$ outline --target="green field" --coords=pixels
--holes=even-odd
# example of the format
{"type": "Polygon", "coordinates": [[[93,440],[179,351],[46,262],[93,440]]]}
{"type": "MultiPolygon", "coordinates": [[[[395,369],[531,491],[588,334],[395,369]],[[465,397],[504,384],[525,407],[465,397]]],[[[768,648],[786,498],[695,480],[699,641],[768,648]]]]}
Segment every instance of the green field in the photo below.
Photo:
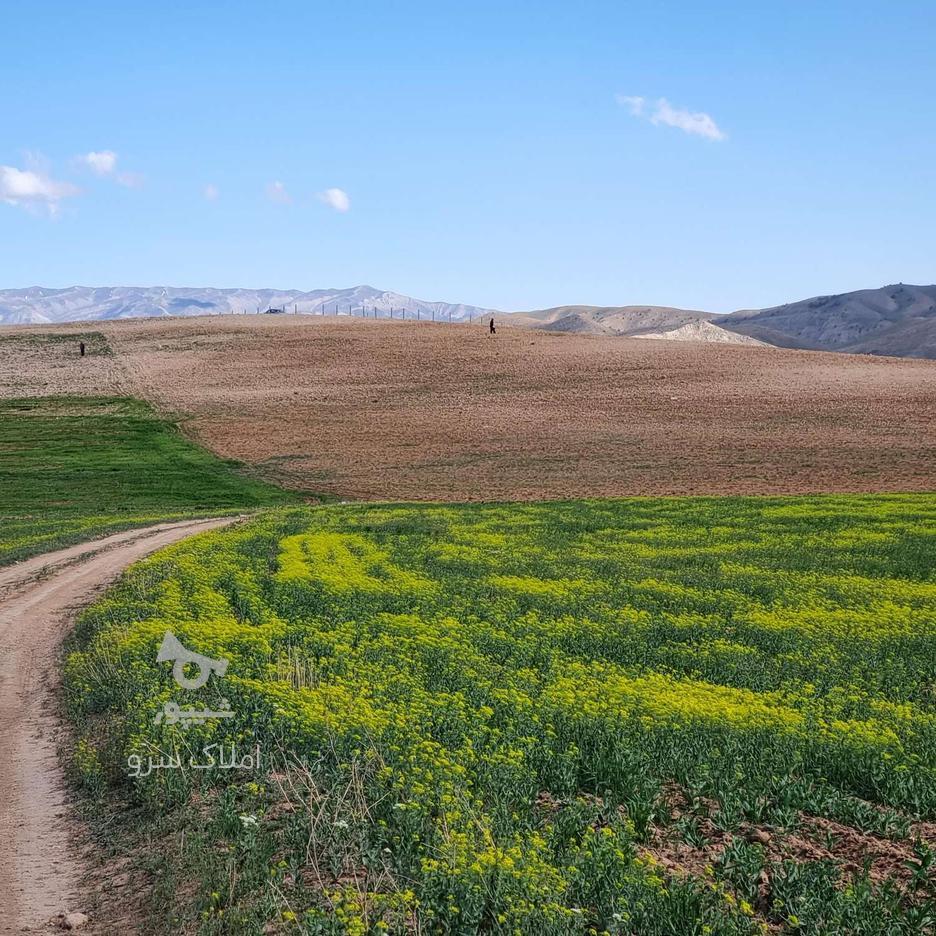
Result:
{"type": "Polygon", "coordinates": [[[48,397],[0,400],[0,565],[127,527],[194,515],[215,514],[294,502],[298,497],[244,475],[235,464],[220,459],[185,439],[174,425],[156,414],[145,402],[126,398],[76,397],[48,397]]]}
{"type": "Polygon", "coordinates": [[[165,932],[355,934],[381,933],[626,934],[923,934],[934,927],[933,849],[936,836],[936,495],[645,499],[492,506],[346,506],[281,510],[236,528],[201,535],[144,561],[80,620],[66,670],[67,703],[80,733],[75,767],[90,791],[139,804],[137,835],[158,851],[150,927],[165,932]],[[167,628],[198,652],[230,658],[229,674],[195,693],[178,690],[155,652],[167,628]],[[254,774],[188,768],[189,753],[216,742],[263,746],[266,769],[254,774]],[[225,697],[237,717],[184,730],[152,721],[166,700],[217,708],[225,697]],[[176,752],[184,767],[128,780],[126,758],[176,752]]]}

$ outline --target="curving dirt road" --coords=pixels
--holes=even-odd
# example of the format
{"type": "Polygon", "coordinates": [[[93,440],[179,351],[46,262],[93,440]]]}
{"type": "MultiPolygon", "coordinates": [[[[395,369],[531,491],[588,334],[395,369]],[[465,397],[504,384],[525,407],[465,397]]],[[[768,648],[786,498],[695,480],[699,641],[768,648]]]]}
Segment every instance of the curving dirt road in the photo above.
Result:
{"type": "Polygon", "coordinates": [[[199,532],[230,524],[238,517],[167,523],[119,533],[106,538],[37,557],[0,571],[0,934],[47,932],[53,917],[79,909],[80,858],[75,854],[64,778],[57,754],[57,743],[63,727],[58,709],[59,645],[69,626],[73,610],[113,581],[129,564],[162,547],[199,532]]]}

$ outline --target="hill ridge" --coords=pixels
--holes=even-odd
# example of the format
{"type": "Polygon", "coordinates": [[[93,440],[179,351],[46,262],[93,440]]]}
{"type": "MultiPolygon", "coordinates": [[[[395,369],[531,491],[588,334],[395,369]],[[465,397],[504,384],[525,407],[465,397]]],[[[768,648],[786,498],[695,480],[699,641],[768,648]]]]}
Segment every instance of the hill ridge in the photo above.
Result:
{"type": "Polygon", "coordinates": [[[936,358],[936,286],[897,283],[873,289],[818,296],[763,309],[745,309],[723,314],[651,305],[603,306],[570,305],[510,314],[506,321],[555,332],[636,337],[680,331],[690,340],[726,340],[720,332],[727,331],[771,345],[799,349],[926,358],[936,358]],[[703,323],[710,323],[717,331],[703,327],[703,323]]]}

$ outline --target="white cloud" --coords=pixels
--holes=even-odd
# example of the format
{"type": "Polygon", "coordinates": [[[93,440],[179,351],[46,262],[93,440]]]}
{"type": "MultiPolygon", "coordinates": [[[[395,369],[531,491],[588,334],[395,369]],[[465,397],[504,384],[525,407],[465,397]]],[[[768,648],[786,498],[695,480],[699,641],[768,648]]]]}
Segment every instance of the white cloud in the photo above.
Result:
{"type": "Polygon", "coordinates": [[[40,170],[23,170],[9,166],[0,166],[0,200],[10,205],[23,207],[29,210],[44,209],[52,216],[57,214],[60,200],[79,194],[79,188],[69,183],[55,180],[40,170]]]}
{"type": "Polygon", "coordinates": [[[710,116],[703,112],[691,112],[687,110],[672,107],[665,98],[661,98],[657,103],[655,112],[651,118],[651,122],[656,125],[662,124],[680,129],[687,133],[702,136],[709,139],[721,141],[725,139],[725,135],[710,116]]]}
{"type": "Polygon", "coordinates": [[[343,190],[339,188],[330,188],[317,194],[318,199],[336,211],[342,213],[349,211],[350,207],[350,199],[347,193],[343,190]]]}
{"type": "Polygon", "coordinates": [[[96,174],[100,176],[105,176],[114,173],[117,163],[117,154],[109,150],[93,151],[78,158],[78,161],[88,167],[96,174]]]}
{"type": "Polygon", "coordinates": [[[96,176],[111,178],[118,184],[127,188],[140,188],[144,183],[144,176],[139,173],[130,171],[117,171],[118,154],[110,150],[104,150],[90,152],[75,158],[77,164],[91,170],[96,176]]]}
{"type": "Polygon", "coordinates": [[[220,193],[219,189],[214,183],[209,183],[203,186],[202,193],[204,198],[209,201],[214,201],[218,200],[220,193]]]}
{"type": "Polygon", "coordinates": [[[655,126],[663,125],[677,128],[691,135],[698,135],[710,140],[719,141],[726,139],[726,135],[717,125],[713,118],[705,112],[694,112],[671,105],[667,99],[661,98],[649,103],[643,97],[616,95],[616,100],[620,105],[628,108],[632,116],[649,120],[655,126]]]}
{"type": "Polygon", "coordinates": [[[273,181],[266,186],[266,195],[273,202],[281,204],[290,204],[292,200],[283,183],[279,181],[273,181]]]}

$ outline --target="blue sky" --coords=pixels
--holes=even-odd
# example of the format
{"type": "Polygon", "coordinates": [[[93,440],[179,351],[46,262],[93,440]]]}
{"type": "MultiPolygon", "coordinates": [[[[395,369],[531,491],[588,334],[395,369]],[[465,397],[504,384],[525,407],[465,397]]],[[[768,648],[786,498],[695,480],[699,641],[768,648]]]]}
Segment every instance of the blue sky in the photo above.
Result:
{"type": "Polygon", "coordinates": [[[726,311],[894,282],[936,282],[936,6],[931,2],[416,3],[214,3],[36,2],[5,9],[0,76],[0,287],[90,285],[341,287],[366,283],[412,295],[510,309],[573,303],[650,303],[726,311]]]}

